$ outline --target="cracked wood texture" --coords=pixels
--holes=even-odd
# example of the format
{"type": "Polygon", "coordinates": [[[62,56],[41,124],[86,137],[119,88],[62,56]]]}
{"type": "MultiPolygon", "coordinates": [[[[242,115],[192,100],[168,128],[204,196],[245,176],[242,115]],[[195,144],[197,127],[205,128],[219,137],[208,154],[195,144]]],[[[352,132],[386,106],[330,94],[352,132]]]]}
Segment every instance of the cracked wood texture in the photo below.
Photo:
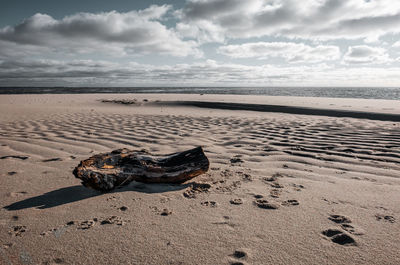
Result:
{"type": "Polygon", "coordinates": [[[98,154],[80,162],[80,164],[74,169],[73,174],[82,181],[82,185],[101,191],[109,191],[119,186],[126,185],[133,181],[148,183],[182,183],[206,172],[209,167],[209,161],[203,151],[202,147],[197,147],[193,149],[164,156],[160,156],[150,155],[144,151],[134,151],[126,149],[120,149],[107,153],[98,154]]]}

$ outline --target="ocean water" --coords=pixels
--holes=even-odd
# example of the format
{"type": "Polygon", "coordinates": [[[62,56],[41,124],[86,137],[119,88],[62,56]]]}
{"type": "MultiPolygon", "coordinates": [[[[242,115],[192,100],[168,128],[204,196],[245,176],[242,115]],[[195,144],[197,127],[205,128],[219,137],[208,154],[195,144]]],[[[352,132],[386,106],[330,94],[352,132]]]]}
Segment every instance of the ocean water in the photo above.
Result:
{"type": "Polygon", "coordinates": [[[319,97],[340,98],[352,98],[375,99],[400,100],[400,88],[392,88],[342,87],[124,87],[114,88],[108,87],[68,87],[40,88],[18,87],[12,88],[0,87],[0,94],[72,94],[95,93],[164,93],[187,94],[220,94],[243,95],[256,95],[279,96],[319,97]]]}

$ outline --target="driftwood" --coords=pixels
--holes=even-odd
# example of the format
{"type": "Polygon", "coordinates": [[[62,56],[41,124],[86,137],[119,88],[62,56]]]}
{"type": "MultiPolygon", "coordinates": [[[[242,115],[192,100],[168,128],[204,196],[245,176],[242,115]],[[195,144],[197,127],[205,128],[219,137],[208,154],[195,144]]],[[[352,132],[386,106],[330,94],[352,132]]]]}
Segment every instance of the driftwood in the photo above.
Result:
{"type": "Polygon", "coordinates": [[[81,161],[79,165],[74,169],[73,173],[77,178],[81,179],[83,186],[102,191],[109,191],[119,186],[126,185],[132,181],[148,183],[182,183],[206,172],[209,167],[209,162],[201,147],[198,147],[193,149],[161,157],[148,155],[145,151],[141,151],[137,152],[126,149],[119,149],[108,153],[98,154],[93,156],[86,160],[81,161]]]}

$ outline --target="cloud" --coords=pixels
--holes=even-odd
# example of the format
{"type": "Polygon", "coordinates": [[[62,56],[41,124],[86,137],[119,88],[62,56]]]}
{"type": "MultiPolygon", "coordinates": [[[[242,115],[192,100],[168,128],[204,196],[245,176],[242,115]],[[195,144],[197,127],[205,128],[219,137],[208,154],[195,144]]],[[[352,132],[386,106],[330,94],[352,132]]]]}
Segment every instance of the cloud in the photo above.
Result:
{"type": "Polygon", "coordinates": [[[314,47],[306,45],[302,43],[274,42],[257,42],[255,43],[247,43],[239,45],[232,45],[222,46],[218,49],[219,53],[235,58],[250,58],[265,59],[273,57],[280,57],[289,62],[301,62],[312,63],[324,61],[337,60],[340,56],[340,51],[338,47],[334,46],[324,46],[322,45],[314,47]]]}
{"type": "Polygon", "coordinates": [[[36,14],[13,26],[8,26],[0,29],[0,86],[20,85],[25,86],[178,86],[186,85],[199,86],[289,86],[308,85],[321,86],[326,85],[387,86],[400,85],[399,60],[397,52],[398,42],[391,45],[382,43],[400,34],[400,3],[388,0],[302,0],[188,0],[181,9],[175,10],[169,5],[153,5],[146,9],[123,13],[115,11],[98,13],[80,13],[56,19],[46,14],[36,14]],[[229,58],[251,58],[263,60],[234,60],[250,64],[228,63],[229,58]],[[342,57],[338,46],[348,49],[342,57]],[[158,55],[178,57],[195,56],[187,58],[165,58],[158,55]],[[222,58],[220,63],[206,58],[222,58]],[[376,48],[378,44],[391,49],[376,48]],[[85,58],[89,60],[73,60],[77,58],[85,58]],[[149,64],[130,62],[134,60],[149,64]]]}
{"type": "Polygon", "coordinates": [[[355,46],[349,47],[347,53],[343,56],[343,61],[348,64],[380,64],[387,63],[392,61],[387,53],[386,49],[381,48],[377,47],[372,47],[364,45],[359,45],[361,46],[355,46]]]}
{"type": "Polygon", "coordinates": [[[400,33],[400,3],[388,0],[372,1],[358,0],[305,0],[301,1],[291,0],[248,0],[244,1],[236,0],[189,0],[183,8],[175,13],[185,25],[184,30],[181,30],[181,34],[192,33],[185,36],[193,37],[194,32],[198,32],[198,38],[203,41],[224,41],[225,39],[246,38],[268,36],[281,36],[291,38],[298,38],[318,40],[341,39],[356,39],[361,38],[369,40],[377,38],[388,33],[400,33]]]}
{"type": "Polygon", "coordinates": [[[189,64],[163,65],[150,65],[134,63],[125,64],[105,61],[78,60],[70,61],[42,60],[30,60],[28,61],[0,61],[0,86],[110,86],[180,86],[184,85],[191,86],[332,86],[332,83],[336,86],[391,86],[400,84],[399,67],[382,68],[372,67],[360,67],[356,68],[340,67],[334,67],[324,64],[305,66],[286,66],[280,67],[272,65],[249,66],[247,65],[222,63],[211,60],[189,64]]]}
{"type": "Polygon", "coordinates": [[[400,47],[400,41],[395,42],[392,46],[392,47],[396,48],[400,47]]]}
{"type": "Polygon", "coordinates": [[[166,54],[176,56],[201,55],[194,41],[183,41],[174,30],[168,28],[160,22],[172,7],[168,5],[158,6],[153,5],[143,10],[121,13],[114,11],[94,14],[90,13],[80,13],[57,20],[48,15],[38,13],[26,19],[16,26],[10,26],[0,29],[0,55],[6,56],[5,50],[10,50],[10,45],[14,45],[14,50],[23,50],[13,54],[21,53],[25,50],[35,53],[45,52],[80,53],[91,53],[100,52],[120,56],[128,54],[147,54],[151,53],[166,54]]]}

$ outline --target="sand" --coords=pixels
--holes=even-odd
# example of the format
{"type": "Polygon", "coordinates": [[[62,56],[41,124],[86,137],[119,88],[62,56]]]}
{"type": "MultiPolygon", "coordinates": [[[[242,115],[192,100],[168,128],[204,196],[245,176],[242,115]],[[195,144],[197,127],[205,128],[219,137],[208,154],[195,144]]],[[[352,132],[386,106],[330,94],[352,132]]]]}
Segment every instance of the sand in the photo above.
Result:
{"type": "Polygon", "coordinates": [[[400,264],[400,105],[400,101],[248,96],[95,94],[90,95],[0,95],[0,264],[400,264]],[[133,183],[109,193],[100,193],[86,188],[71,174],[78,162],[95,154],[120,148],[143,149],[156,154],[166,154],[185,150],[202,145],[211,163],[207,173],[181,185],[133,183]],[[293,113],[268,112],[268,106],[256,111],[246,110],[246,104],[290,106],[301,110],[318,109],[318,115],[300,115],[293,113]],[[206,103],[202,108],[187,104],[178,104],[184,101],[233,103],[231,108],[217,109],[206,103]],[[374,120],[354,118],[357,112],[376,113],[374,120]],[[134,104],[103,103],[101,100],[136,100],[134,104]],[[347,113],[347,117],[337,117],[337,112],[325,112],[320,110],[333,110],[347,113]],[[390,117],[384,121],[378,117],[390,117]]]}

